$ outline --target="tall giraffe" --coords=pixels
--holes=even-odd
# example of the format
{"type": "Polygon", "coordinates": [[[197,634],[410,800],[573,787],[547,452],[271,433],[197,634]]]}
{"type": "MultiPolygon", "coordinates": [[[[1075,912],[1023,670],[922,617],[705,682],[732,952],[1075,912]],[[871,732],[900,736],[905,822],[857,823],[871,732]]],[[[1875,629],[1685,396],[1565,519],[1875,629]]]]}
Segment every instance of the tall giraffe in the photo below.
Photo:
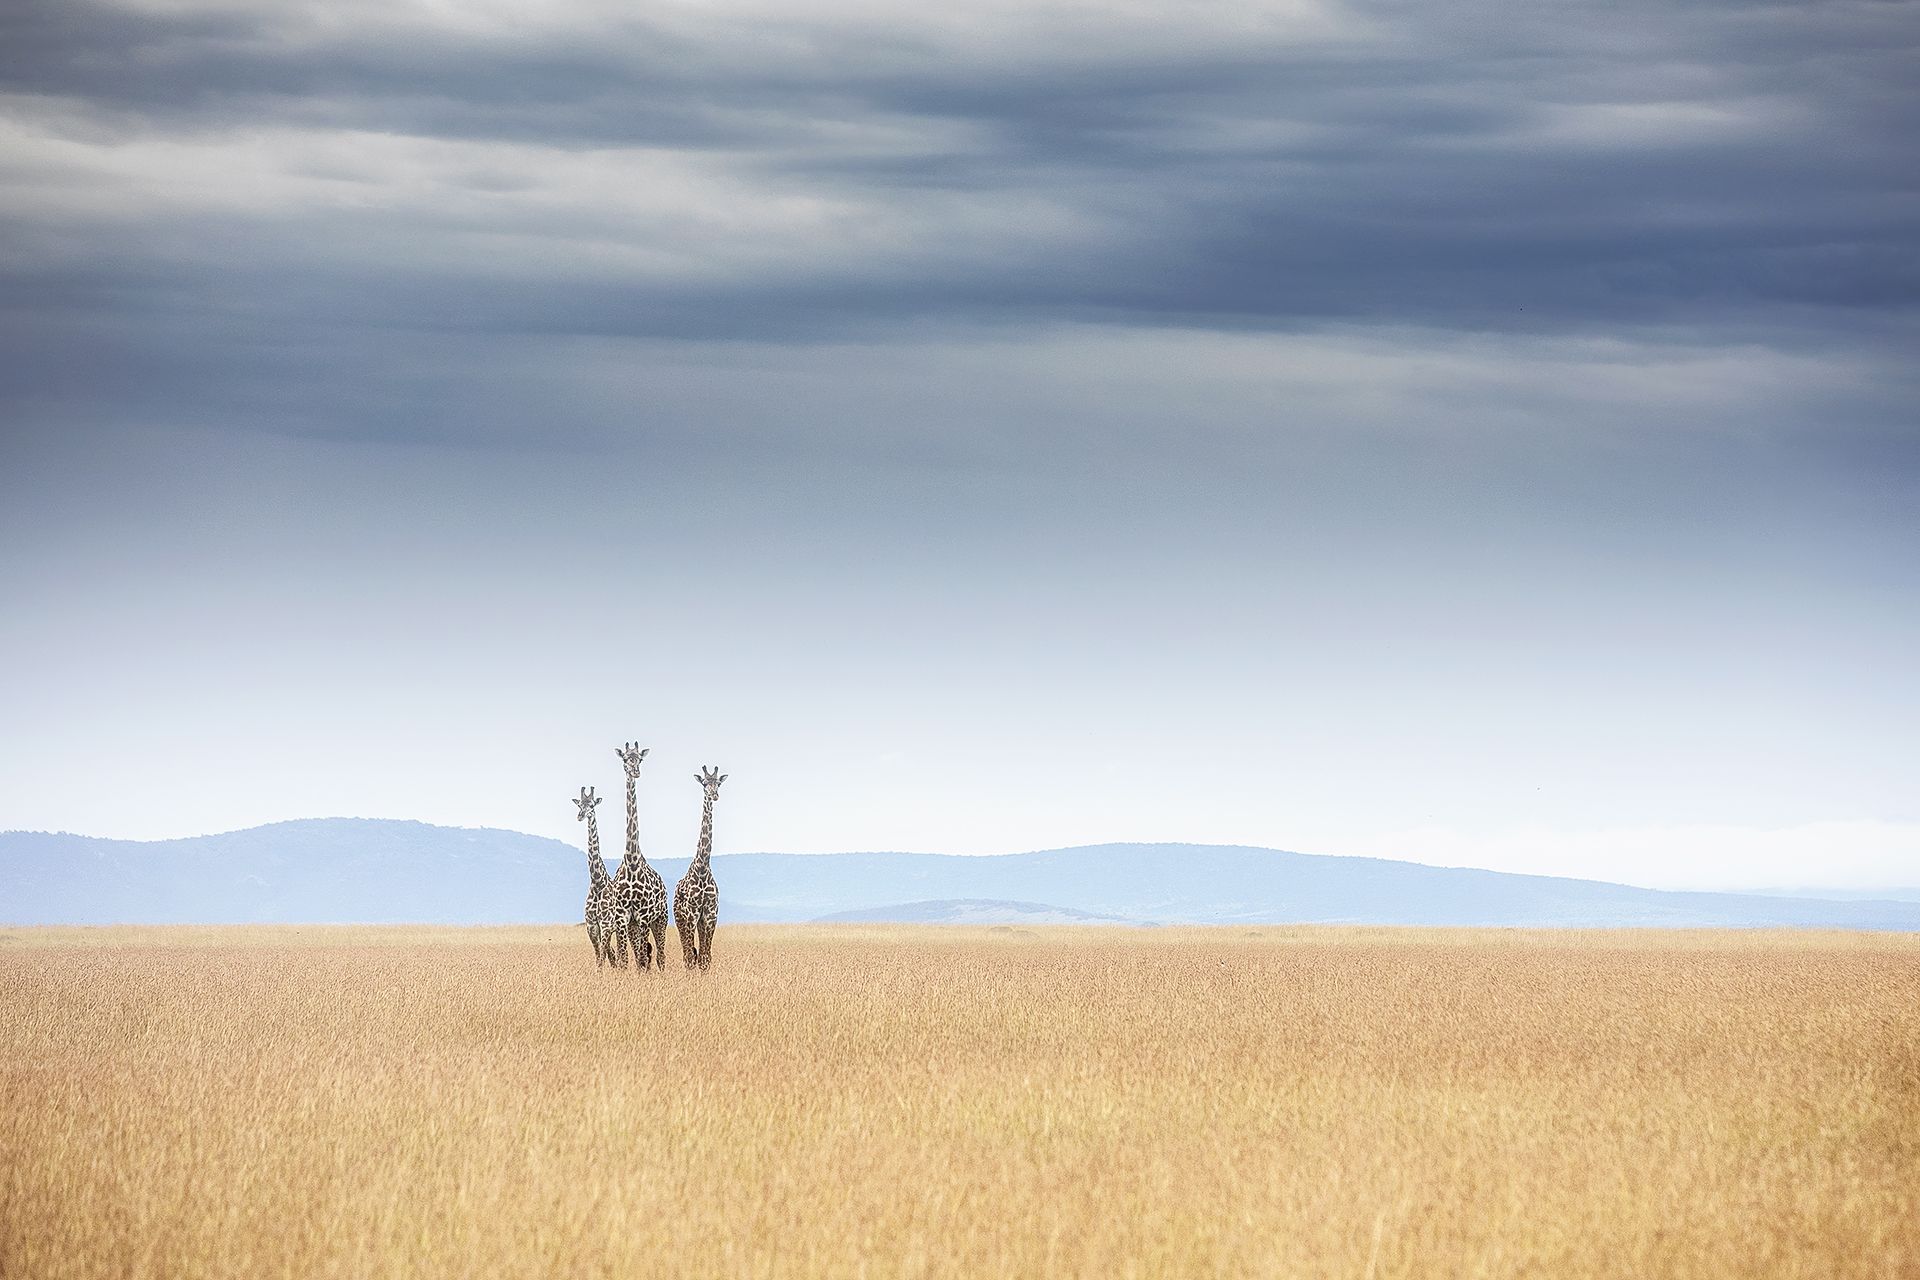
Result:
{"type": "Polygon", "coordinates": [[[636,782],[647,750],[639,748],[637,743],[627,743],[616,749],[625,770],[627,828],[625,852],[614,880],[616,933],[615,945],[623,956],[629,942],[639,970],[648,970],[651,958],[657,958],[661,973],[665,971],[665,936],[668,908],[663,879],[647,862],[640,850],[636,794],[636,782]]]}
{"type": "Polygon", "coordinates": [[[617,967],[623,963],[623,958],[614,956],[612,931],[614,926],[614,886],[601,855],[595,813],[600,800],[591,787],[582,787],[579,798],[573,801],[578,808],[577,819],[587,823],[588,837],[587,855],[590,885],[585,907],[585,924],[595,953],[597,969],[612,961],[617,967]]]}
{"type": "Polygon", "coordinates": [[[719,787],[727,778],[711,767],[704,767],[695,777],[704,790],[702,823],[696,852],[686,873],[677,884],[672,910],[682,943],[684,960],[688,968],[709,969],[712,937],[717,924],[717,887],[710,868],[714,804],[719,787]]]}

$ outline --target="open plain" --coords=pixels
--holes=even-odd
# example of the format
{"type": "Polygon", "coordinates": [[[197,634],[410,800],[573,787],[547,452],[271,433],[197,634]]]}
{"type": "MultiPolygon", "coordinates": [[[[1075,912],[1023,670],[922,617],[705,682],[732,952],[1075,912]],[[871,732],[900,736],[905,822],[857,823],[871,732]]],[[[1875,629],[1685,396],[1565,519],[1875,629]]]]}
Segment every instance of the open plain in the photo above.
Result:
{"type": "Polygon", "coordinates": [[[597,973],[579,928],[438,930],[344,928],[12,930],[0,934],[0,1275],[21,1277],[530,1274],[681,1275],[1920,1276],[1920,937],[1821,933],[1614,933],[1283,928],[1183,930],[723,926],[710,974],[597,973]]]}

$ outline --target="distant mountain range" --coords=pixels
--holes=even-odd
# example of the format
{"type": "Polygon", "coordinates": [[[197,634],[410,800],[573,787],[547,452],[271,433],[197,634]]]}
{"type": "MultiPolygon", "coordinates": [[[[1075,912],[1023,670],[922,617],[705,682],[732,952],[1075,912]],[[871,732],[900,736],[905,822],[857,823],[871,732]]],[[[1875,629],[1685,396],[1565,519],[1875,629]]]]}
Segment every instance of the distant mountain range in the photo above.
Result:
{"type": "MultiPolygon", "coordinates": [[[[982,857],[887,853],[809,855],[746,853],[715,857],[723,921],[890,921],[928,923],[1335,923],[1510,926],[1809,926],[1920,931],[1920,902],[1650,890],[1608,883],[1232,846],[1115,844],[982,857]]],[[[128,842],[50,833],[0,832],[0,923],[501,923],[578,921],[587,882],[583,850],[555,840],[502,830],[449,828],[404,821],[317,818],[168,842],[128,842]]],[[[651,859],[670,884],[685,870],[686,858],[651,859]]]]}

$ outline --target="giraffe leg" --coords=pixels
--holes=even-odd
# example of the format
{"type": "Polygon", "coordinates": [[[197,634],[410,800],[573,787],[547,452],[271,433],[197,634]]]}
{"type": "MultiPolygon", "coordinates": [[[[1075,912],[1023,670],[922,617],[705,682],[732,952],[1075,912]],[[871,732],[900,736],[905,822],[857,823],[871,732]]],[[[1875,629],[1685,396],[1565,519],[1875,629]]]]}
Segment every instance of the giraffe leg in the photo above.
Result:
{"type": "Polygon", "coordinates": [[[710,967],[712,942],[715,926],[713,921],[702,921],[700,925],[699,949],[700,961],[700,968],[704,971],[710,967]]]}
{"type": "Polygon", "coordinates": [[[598,928],[590,926],[588,931],[589,939],[594,951],[597,969],[604,966],[605,961],[605,950],[602,936],[598,928]]]}
{"type": "Polygon", "coordinates": [[[667,971],[666,966],[666,922],[664,918],[659,918],[654,921],[652,925],[655,952],[657,957],[659,972],[663,974],[667,971]]]}
{"type": "Polygon", "coordinates": [[[638,972],[643,973],[650,969],[652,960],[651,940],[647,930],[638,920],[629,921],[628,930],[638,972]]]}
{"type": "Polygon", "coordinates": [[[676,921],[682,945],[684,961],[687,969],[692,970],[698,966],[699,954],[696,939],[696,928],[693,921],[683,918],[676,921]]]}

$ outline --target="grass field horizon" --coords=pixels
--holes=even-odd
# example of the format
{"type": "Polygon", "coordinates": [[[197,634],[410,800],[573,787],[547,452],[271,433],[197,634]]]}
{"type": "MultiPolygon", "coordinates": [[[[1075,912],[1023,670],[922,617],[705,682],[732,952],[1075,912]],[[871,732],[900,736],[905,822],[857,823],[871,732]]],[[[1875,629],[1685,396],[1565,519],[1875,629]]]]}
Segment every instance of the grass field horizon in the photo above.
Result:
{"type": "Polygon", "coordinates": [[[723,926],[711,974],[597,972],[578,927],[169,926],[0,929],[0,1275],[712,1274],[1747,1275],[1901,1277],[1920,1268],[1920,938],[1871,933],[1282,927],[723,926]]]}

